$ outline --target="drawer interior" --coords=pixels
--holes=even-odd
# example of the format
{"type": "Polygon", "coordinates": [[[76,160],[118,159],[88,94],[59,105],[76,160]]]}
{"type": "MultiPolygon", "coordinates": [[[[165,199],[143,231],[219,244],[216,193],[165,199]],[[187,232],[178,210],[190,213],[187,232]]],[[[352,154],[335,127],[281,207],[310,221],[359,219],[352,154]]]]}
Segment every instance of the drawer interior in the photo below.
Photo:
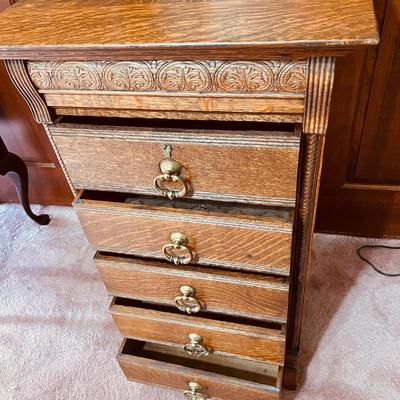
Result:
{"type": "Polygon", "coordinates": [[[93,126],[116,127],[124,127],[157,129],[176,130],[198,130],[203,132],[208,131],[216,132],[229,130],[230,131],[242,132],[245,134],[253,132],[264,132],[268,134],[272,132],[278,132],[283,135],[292,135],[296,132],[297,136],[301,134],[297,124],[289,123],[279,123],[248,121],[228,121],[199,120],[167,119],[123,118],[101,117],[79,116],[67,116],[60,117],[56,120],[57,125],[85,125],[88,127],[93,126]]]}
{"type": "Polygon", "coordinates": [[[294,217],[294,211],[292,208],[251,205],[246,205],[235,203],[196,200],[192,199],[177,199],[169,200],[161,197],[140,195],[117,192],[83,190],[77,202],[86,200],[93,201],[103,201],[116,204],[121,203],[134,206],[141,207],[184,210],[192,212],[210,212],[223,215],[246,217],[253,217],[291,224],[294,217]]]}
{"type": "Polygon", "coordinates": [[[276,387],[279,374],[279,366],[255,361],[251,361],[216,355],[210,355],[205,359],[201,359],[184,354],[176,348],[152,343],[138,341],[130,339],[126,339],[118,356],[132,356],[154,360],[192,369],[214,373],[238,379],[249,381],[263,385],[276,387]]]}

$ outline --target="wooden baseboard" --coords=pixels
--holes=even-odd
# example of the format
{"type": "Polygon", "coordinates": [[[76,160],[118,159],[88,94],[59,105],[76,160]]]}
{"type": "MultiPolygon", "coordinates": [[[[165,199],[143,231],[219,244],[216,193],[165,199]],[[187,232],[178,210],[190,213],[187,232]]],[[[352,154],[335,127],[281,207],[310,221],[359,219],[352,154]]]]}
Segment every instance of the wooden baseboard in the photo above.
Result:
{"type": "Polygon", "coordinates": [[[353,236],[374,237],[378,238],[389,237],[396,238],[400,237],[400,191],[376,190],[368,190],[351,188],[335,189],[330,189],[322,187],[320,194],[317,214],[316,231],[318,232],[353,235],[353,236]]]}

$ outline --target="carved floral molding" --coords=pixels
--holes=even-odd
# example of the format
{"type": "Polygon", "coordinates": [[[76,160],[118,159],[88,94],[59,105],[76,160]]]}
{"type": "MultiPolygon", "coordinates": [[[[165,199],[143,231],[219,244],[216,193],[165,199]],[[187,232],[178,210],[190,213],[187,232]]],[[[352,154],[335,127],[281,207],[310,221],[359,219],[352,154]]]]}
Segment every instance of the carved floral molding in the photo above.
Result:
{"type": "Polygon", "coordinates": [[[100,61],[76,62],[55,62],[51,61],[29,62],[27,64],[29,74],[34,84],[38,89],[49,90],[102,90],[125,91],[143,91],[192,92],[202,93],[207,92],[242,93],[285,93],[299,95],[304,95],[307,83],[307,61],[290,62],[286,61],[273,60],[269,61],[152,61],[145,62],[131,61],[104,62],[100,61]]]}

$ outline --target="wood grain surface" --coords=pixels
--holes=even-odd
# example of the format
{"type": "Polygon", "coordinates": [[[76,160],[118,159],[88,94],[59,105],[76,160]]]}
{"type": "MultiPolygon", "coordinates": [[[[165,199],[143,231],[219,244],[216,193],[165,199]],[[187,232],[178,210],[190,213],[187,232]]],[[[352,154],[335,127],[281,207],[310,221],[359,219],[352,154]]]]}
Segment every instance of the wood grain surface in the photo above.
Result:
{"type": "Polygon", "coordinates": [[[55,114],[61,116],[87,116],[110,117],[130,118],[167,119],[187,120],[240,121],[273,122],[301,123],[303,119],[303,115],[282,113],[278,114],[248,113],[233,113],[211,112],[198,112],[176,111],[154,111],[144,110],[122,109],[89,108],[77,107],[54,107],[55,114]]]}
{"type": "Polygon", "coordinates": [[[173,54],[185,59],[193,59],[194,54],[201,59],[213,52],[223,57],[243,58],[244,53],[255,55],[254,49],[265,56],[268,50],[281,54],[294,48],[310,53],[325,47],[331,53],[339,48],[373,44],[377,44],[377,34],[372,2],[368,0],[327,0],[322,2],[317,0],[288,0],[276,1],[254,0],[250,2],[238,0],[216,1],[156,1],[110,0],[99,2],[95,0],[77,0],[73,1],[57,0],[22,0],[3,13],[0,22],[0,57],[6,58],[45,59],[57,59],[66,60],[74,58],[98,60],[106,59],[145,59],[151,56],[165,58],[167,54],[173,54]]]}
{"type": "Polygon", "coordinates": [[[92,246],[99,250],[164,259],[163,247],[171,242],[170,235],[176,231],[187,236],[189,240],[188,246],[193,254],[193,263],[256,271],[269,272],[284,275],[289,275],[291,255],[292,225],[278,217],[255,216],[186,210],[180,208],[162,207],[90,200],[80,198],[74,205],[82,226],[92,246]]]}
{"type": "Polygon", "coordinates": [[[167,348],[163,355],[163,347],[155,347],[153,351],[151,345],[146,352],[146,345],[144,350],[140,350],[140,342],[128,340],[135,348],[127,350],[125,345],[117,357],[117,358],[126,376],[130,380],[159,385],[183,391],[188,390],[188,382],[195,382],[201,385],[201,394],[219,399],[242,400],[277,400],[279,396],[279,390],[275,387],[276,377],[271,372],[266,363],[253,363],[253,368],[243,363],[231,362],[235,360],[225,357],[221,357],[218,364],[213,364],[197,360],[171,355],[167,348]],[[251,371],[246,371],[242,368],[246,366],[251,371]],[[233,363],[233,367],[228,366],[233,363]]]}
{"type": "Polygon", "coordinates": [[[123,336],[133,339],[156,342],[161,344],[174,345],[182,349],[189,341],[188,334],[195,333],[202,336],[204,345],[211,349],[213,354],[236,356],[242,358],[254,359],[283,365],[285,350],[285,337],[280,330],[276,330],[222,321],[213,320],[211,315],[209,319],[168,312],[163,312],[137,306],[126,306],[113,303],[110,307],[110,311],[115,322],[123,336]]]}
{"type": "Polygon", "coordinates": [[[121,258],[98,254],[95,258],[96,265],[100,271],[107,289],[114,296],[141,300],[175,306],[175,298],[181,294],[179,288],[187,284],[196,290],[195,298],[201,303],[203,311],[215,312],[274,321],[280,323],[286,323],[286,319],[289,287],[285,279],[281,278],[205,268],[185,266],[173,266],[167,263],[129,258],[121,258]]]}
{"type": "Polygon", "coordinates": [[[184,95],[180,96],[168,95],[164,95],[138,94],[134,92],[104,92],[100,91],[96,92],[88,91],[41,91],[48,106],[60,108],[72,107],[81,108],[101,108],[121,110],[133,110],[199,112],[249,113],[284,114],[302,114],[304,110],[304,102],[303,98],[277,97],[213,97],[202,95],[184,95]]]}
{"type": "Polygon", "coordinates": [[[53,139],[75,188],[99,190],[110,190],[153,195],[158,195],[153,183],[154,179],[160,174],[159,163],[164,157],[162,146],[169,143],[172,147],[172,156],[182,167],[181,177],[188,183],[189,190],[188,196],[198,199],[233,201],[248,203],[294,207],[295,201],[300,138],[298,133],[282,132],[259,132],[247,131],[241,132],[212,130],[208,131],[181,129],[160,129],[111,127],[65,124],[57,124],[49,127],[53,139]]]}

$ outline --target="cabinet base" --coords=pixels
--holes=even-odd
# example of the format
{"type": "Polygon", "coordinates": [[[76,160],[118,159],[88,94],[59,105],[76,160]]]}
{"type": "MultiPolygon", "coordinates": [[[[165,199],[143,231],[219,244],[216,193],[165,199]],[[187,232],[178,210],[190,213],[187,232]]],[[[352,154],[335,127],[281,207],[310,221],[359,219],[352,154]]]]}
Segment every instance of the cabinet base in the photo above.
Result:
{"type": "Polygon", "coordinates": [[[288,390],[296,390],[298,386],[299,376],[299,370],[297,361],[298,357],[298,352],[294,353],[290,353],[286,355],[286,359],[283,374],[282,384],[282,388],[288,390]]]}

